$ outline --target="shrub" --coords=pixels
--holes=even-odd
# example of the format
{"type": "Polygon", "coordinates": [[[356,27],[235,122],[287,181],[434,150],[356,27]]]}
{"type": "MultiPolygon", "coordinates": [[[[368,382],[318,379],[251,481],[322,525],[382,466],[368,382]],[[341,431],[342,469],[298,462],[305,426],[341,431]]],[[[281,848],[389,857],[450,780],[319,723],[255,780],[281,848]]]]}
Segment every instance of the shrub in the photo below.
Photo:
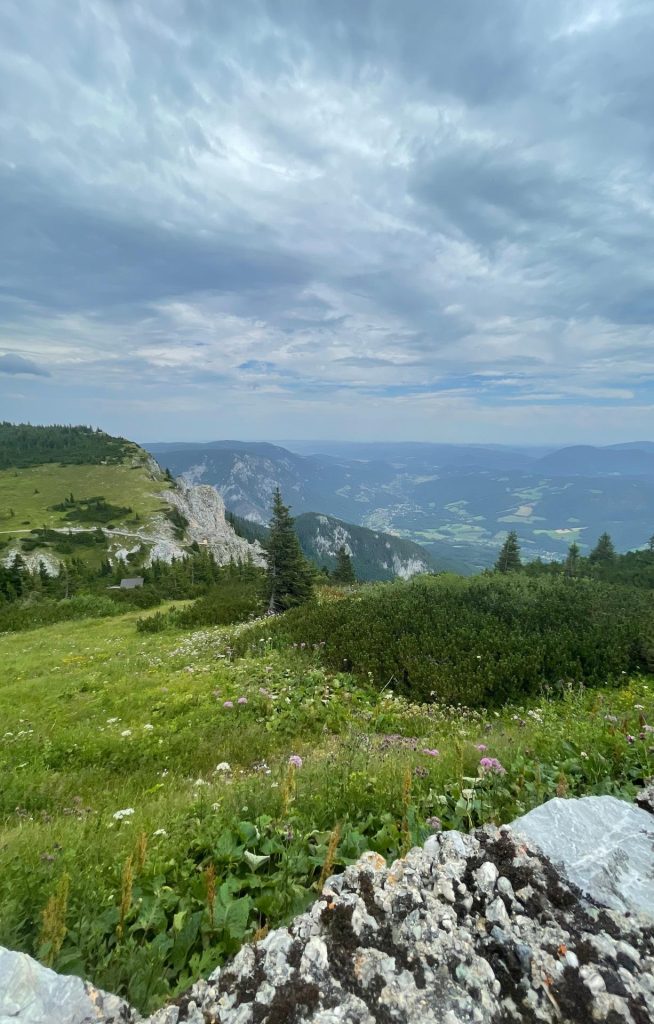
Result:
{"type": "MultiPolygon", "coordinates": [[[[270,634],[279,641],[323,645],[323,657],[331,667],[370,676],[377,686],[392,685],[395,690],[418,700],[462,701],[469,705],[504,701],[540,691],[544,687],[559,687],[564,681],[580,680],[595,686],[629,671],[643,669],[654,639],[654,612],[645,594],[584,579],[532,578],[515,574],[510,576],[490,575],[469,579],[446,575],[366,587],[344,600],[310,604],[289,612],[270,624],[270,634]]],[[[248,643],[245,637],[239,638],[240,649],[248,643]]]]}
{"type": "Polygon", "coordinates": [[[260,580],[227,579],[222,584],[213,587],[204,595],[185,608],[170,610],[166,615],[159,613],[154,616],[137,620],[137,631],[150,633],[160,632],[167,628],[195,629],[207,625],[225,625],[244,621],[262,611],[262,599],[260,580]]]}

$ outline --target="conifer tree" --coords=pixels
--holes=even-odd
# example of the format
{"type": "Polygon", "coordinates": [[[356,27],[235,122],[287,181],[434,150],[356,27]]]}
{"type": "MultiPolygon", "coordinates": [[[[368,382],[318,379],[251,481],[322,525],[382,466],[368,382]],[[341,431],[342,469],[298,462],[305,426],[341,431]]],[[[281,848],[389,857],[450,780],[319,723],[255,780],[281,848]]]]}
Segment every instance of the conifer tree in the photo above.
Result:
{"type": "Polygon", "coordinates": [[[593,564],[605,564],[613,562],[615,558],[615,549],[610,535],[605,531],[600,537],[595,547],[591,552],[589,556],[589,561],[593,564]]]}
{"type": "Polygon", "coordinates": [[[504,573],[520,569],[522,564],[520,558],[520,550],[516,531],[512,530],[508,534],[506,539],[501,549],[495,565],[496,570],[504,573]]]}
{"type": "Polygon", "coordinates": [[[294,521],[287,506],[283,504],[279,487],[273,496],[272,516],[269,526],[269,535],[265,546],[267,555],[267,591],[269,612],[278,612],[302,603],[311,597],[313,585],[313,573],[311,567],[303,555],[298,538],[294,530],[294,521]]]}
{"type": "Polygon", "coordinates": [[[580,565],[580,550],[579,545],[574,541],[569,547],[565,563],[565,570],[567,574],[573,576],[578,572],[580,565]]]}
{"type": "Polygon", "coordinates": [[[335,583],[344,584],[351,584],[356,583],[356,577],[353,566],[351,556],[342,544],[337,551],[337,559],[336,566],[332,574],[332,578],[335,583]]]}

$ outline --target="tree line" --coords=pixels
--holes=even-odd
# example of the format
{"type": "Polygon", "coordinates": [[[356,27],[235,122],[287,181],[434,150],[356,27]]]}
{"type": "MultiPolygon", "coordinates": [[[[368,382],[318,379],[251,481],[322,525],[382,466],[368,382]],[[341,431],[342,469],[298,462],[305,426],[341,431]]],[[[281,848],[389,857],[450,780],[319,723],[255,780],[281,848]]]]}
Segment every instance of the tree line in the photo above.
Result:
{"type": "Polygon", "coordinates": [[[570,543],[566,557],[562,560],[545,563],[540,558],[523,564],[517,532],[510,531],[500,551],[494,566],[495,571],[503,573],[523,571],[531,575],[547,574],[554,575],[563,574],[569,577],[592,577],[609,583],[650,588],[654,588],[654,534],[649,540],[646,548],[621,554],[616,551],[612,538],[608,532],[603,532],[588,555],[584,556],[577,542],[570,543]]]}
{"type": "Polygon", "coordinates": [[[0,469],[29,467],[48,463],[77,464],[120,463],[135,446],[124,438],[113,437],[98,429],[86,426],[61,425],[39,426],[28,424],[14,424],[3,420],[0,424],[0,469]]]}

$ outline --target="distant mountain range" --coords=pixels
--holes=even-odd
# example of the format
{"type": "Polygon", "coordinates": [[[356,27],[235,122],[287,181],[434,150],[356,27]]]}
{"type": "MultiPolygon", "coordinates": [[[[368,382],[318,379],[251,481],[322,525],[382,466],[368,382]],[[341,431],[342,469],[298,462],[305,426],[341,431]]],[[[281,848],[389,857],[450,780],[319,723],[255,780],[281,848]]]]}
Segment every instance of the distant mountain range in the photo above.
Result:
{"type": "Polygon", "coordinates": [[[222,495],[228,509],[254,522],[267,523],[273,491],[277,485],[297,516],[310,511],[413,541],[425,547],[437,564],[465,571],[491,564],[508,529],[517,530],[525,557],[560,558],[574,539],[587,551],[605,529],[611,534],[619,551],[644,545],[654,531],[654,441],[632,442],[603,447],[573,446],[564,448],[407,443],[285,442],[285,446],[263,442],[225,441],[204,443],[157,443],[145,445],[161,464],[189,482],[212,484],[222,495]]]}
{"type": "MultiPolygon", "coordinates": [[[[333,570],[336,565],[338,549],[342,546],[351,557],[356,576],[361,582],[407,578],[416,574],[439,569],[457,569],[455,564],[437,564],[426,549],[411,541],[384,533],[348,523],[321,513],[304,513],[295,519],[295,529],[305,555],[318,566],[333,570]]],[[[238,534],[248,540],[265,544],[268,533],[267,527],[228,512],[228,520],[238,534]]]]}

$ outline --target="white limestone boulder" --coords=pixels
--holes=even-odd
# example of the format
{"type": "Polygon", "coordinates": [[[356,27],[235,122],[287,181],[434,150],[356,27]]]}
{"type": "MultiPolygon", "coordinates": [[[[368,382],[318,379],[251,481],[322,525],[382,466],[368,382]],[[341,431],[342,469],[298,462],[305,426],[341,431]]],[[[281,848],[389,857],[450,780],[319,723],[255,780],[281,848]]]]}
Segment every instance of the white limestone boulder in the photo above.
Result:
{"type": "Polygon", "coordinates": [[[654,919],[654,816],[636,806],[610,796],[592,796],[576,799],[554,798],[511,823],[513,830],[537,846],[575,884],[599,903],[618,911],[638,912],[654,919]]]}

